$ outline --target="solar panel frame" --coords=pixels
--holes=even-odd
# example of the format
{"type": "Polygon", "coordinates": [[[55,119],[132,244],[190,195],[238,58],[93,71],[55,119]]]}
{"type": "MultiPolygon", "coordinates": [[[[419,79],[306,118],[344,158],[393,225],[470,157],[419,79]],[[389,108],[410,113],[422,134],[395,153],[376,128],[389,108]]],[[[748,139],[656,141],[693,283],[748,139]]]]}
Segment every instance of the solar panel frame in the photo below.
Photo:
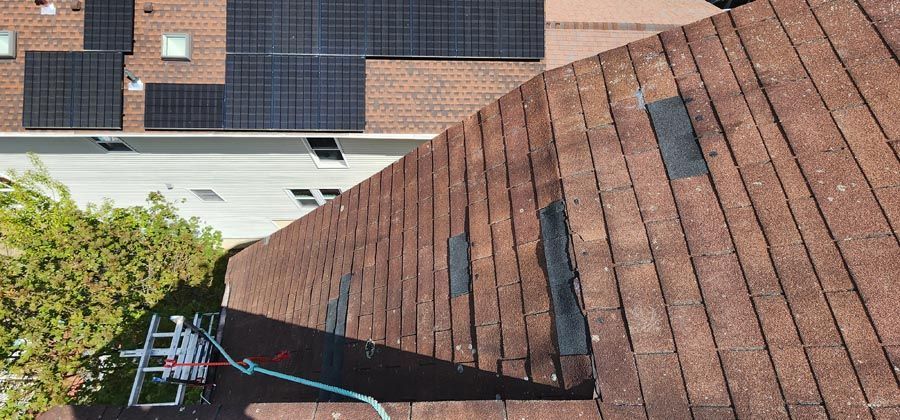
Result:
{"type": "Polygon", "coordinates": [[[84,50],[129,52],[133,52],[134,24],[134,2],[121,0],[92,0],[85,3],[84,28],[84,50]]]}
{"type": "Polygon", "coordinates": [[[190,84],[148,83],[146,86],[144,124],[145,129],[158,129],[162,130],[173,129],[193,130],[198,129],[224,129],[224,108],[225,84],[190,84]]]}

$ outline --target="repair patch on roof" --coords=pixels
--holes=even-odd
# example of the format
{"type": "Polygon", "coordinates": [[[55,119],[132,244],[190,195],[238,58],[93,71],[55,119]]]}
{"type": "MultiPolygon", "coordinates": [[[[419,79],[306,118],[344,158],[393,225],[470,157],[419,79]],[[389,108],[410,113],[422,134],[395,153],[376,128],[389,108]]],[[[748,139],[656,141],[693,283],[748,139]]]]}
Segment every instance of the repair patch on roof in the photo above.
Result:
{"type": "Polygon", "coordinates": [[[553,317],[558,339],[559,351],[561,355],[575,355],[588,354],[587,324],[578,301],[578,297],[573,286],[577,275],[572,269],[572,264],[569,257],[569,237],[565,214],[565,204],[561,201],[557,201],[539,211],[544,254],[546,265],[546,270],[549,282],[553,317]]]}
{"type": "Polygon", "coordinates": [[[448,243],[449,261],[450,291],[451,298],[466,294],[471,293],[471,284],[469,256],[469,245],[467,233],[465,232],[450,238],[448,243]]]}
{"type": "Polygon", "coordinates": [[[670,179],[684,178],[708,173],[707,165],[695,136],[688,112],[681,97],[676,96],[651,103],[646,105],[658,137],[659,147],[670,179]]]}

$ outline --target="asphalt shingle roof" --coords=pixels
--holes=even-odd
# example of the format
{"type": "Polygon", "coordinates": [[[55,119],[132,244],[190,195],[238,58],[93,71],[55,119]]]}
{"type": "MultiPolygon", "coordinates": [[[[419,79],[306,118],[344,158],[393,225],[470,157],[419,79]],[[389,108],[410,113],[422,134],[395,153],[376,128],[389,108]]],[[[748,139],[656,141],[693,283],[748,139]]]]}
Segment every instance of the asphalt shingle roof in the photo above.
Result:
{"type": "MultiPolygon", "coordinates": [[[[761,1],[546,72],[521,86],[298,222],[236,256],[230,264],[231,312],[239,313],[226,324],[225,344],[247,351],[267,344],[259,329],[273,321],[312,330],[324,328],[326,301],[337,297],[337,281],[343,273],[354,273],[348,319],[348,355],[359,353],[351,346],[368,340],[413,358],[397,363],[344,360],[344,380],[366,389],[385,400],[583,397],[596,390],[601,410],[632,410],[653,417],[685,417],[713,411],[748,418],[820,413],[835,417],[889,415],[900,403],[896,363],[900,334],[895,290],[900,262],[897,231],[900,227],[897,94],[900,79],[890,27],[898,12],[880,1],[761,1]],[[556,317],[537,212],[557,200],[565,201],[570,258],[578,276],[576,287],[593,355],[559,356],[556,317]],[[646,106],[668,98],[683,100],[708,172],[674,179],[646,106]],[[393,374],[400,378],[422,369],[428,360],[526,380],[524,384],[487,380],[467,392],[440,390],[436,384],[416,395],[354,378],[393,374]],[[473,282],[471,294],[449,297],[447,239],[464,232],[468,234],[473,282]]],[[[231,401],[240,390],[263,385],[225,372],[217,379],[223,400],[231,401]]],[[[269,388],[256,401],[291,397],[269,388]]]]}
{"type": "MultiPolygon", "coordinates": [[[[900,150],[896,2],[837,0],[758,0],[752,4],[543,73],[327,204],[231,259],[227,278],[231,290],[223,343],[239,355],[291,350],[297,358],[280,369],[316,378],[324,368],[320,359],[327,302],[338,297],[340,276],[352,272],[342,375],[343,385],[387,401],[419,401],[394,405],[403,418],[516,418],[547,414],[572,418],[576,411],[603,418],[896,418],[900,404],[900,310],[896,304],[900,250],[900,150]],[[560,200],[565,204],[569,259],[577,274],[574,291],[587,324],[591,355],[560,356],[555,320],[559,317],[544,256],[539,210],[560,200]],[[680,97],[709,172],[673,179],[646,104],[680,97]],[[470,245],[472,293],[449,297],[447,238],[466,232],[470,245]],[[445,399],[491,400],[498,396],[506,402],[426,402],[445,399]],[[370,339],[378,351],[369,359],[363,350],[370,339]],[[550,399],[589,399],[575,402],[513,401],[550,399]]],[[[215,403],[230,404],[315,400],[316,394],[266,379],[240,377],[235,371],[219,372],[215,403]]],[[[363,407],[311,404],[294,406],[324,414],[363,407]]]]}

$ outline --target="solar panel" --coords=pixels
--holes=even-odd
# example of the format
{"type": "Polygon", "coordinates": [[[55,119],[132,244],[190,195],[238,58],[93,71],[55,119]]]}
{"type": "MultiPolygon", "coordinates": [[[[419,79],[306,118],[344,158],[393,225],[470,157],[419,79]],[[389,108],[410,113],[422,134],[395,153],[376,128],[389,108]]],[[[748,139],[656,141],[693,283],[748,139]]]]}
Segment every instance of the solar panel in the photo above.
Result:
{"type": "Polygon", "coordinates": [[[86,2],[84,22],[84,50],[91,50],[131,52],[133,47],[134,7],[134,1],[112,0],[92,0],[86,2]]]}
{"type": "Polygon", "coordinates": [[[318,98],[321,86],[319,82],[319,61],[317,56],[276,56],[274,68],[274,84],[275,90],[272,103],[272,125],[267,128],[288,130],[307,129],[313,130],[319,128],[319,115],[321,111],[318,107],[318,98]]]}
{"type": "Polygon", "coordinates": [[[122,84],[123,54],[114,52],[26,52],[26,63],[23,117],[23,126],[27,128],[99,128],[120,129],[122,124],[122,84]]]}
{"type": "Polygon", "coordinates": [[[225,95],[226,104],[225,127],[229,129],[246,130],[310,130],[361,131],[364,127],[365,64],[363,57],[345,56],[276,55],[228,55],[227,60],[225,95]]]}
{"type": "Polygon", "coordinates": [[[72,118],[72,127],[79,128],[121,128],[123,100],[122,90],[124,62],[122,53],[98,52],[73,52],[69,54],[70,66],[70,81],[72,96],[71,114],[72,118]]]}
{"type": "Polygon", "coordinates": [[[151,83],[146,85],[144,127],[148,129],[222,129],[224,125],[224,85],[210,84],[157,84],[151,83]]]}
{"type": "Polygon", "coordinates": [[[66,81],[67,69],[67,52],[37,52],[27,51],[25,59],[25,71],[23,121],[23,126],[27,128],[48,128],[65,127],[69,125],[66,103],[69,92],[66,81]]]}
{"type": "Polygon", "coordinates": [[[361,57],[337,56],[320,56],[319,61],[318,89],[316,105],[319,111],[318,130],[351,131],[362,131],[365,127],[365,60],[361,57]]]}
{"type": "Polygon", "coordinates": [[[272,55],[227,55],[226,62],[226,74],[225,97],[226,102],[225,127],[230,129],[255,130],[269,129],[271,125],[270,121],[272,108],[273,90],[272,55]]]}
{"type": "Polygon", "coordinates": [[[275,13],[275,2],[268,0],[228,0],[227,4],[226,33],[226,52],[231,53],[271,53],[273,46],[273,24],[275,13]]]}
{"type": "Polygon", "coordinates": [[[228,0],[228,53],[326,54],[389,57],[458,57],[539,59],[544,55],[544,4],[542,0],[297,0],[285,4],[262,0],[228,0]]]}
{"type": "Polygon", "coordinates": [[[290,7],[280,7],[273,17],[273,39],[274,45],[273,49],[274,53],[291,54],[316,54],[319,50],[319,31],[318,27],[319,17],[319,0],[295,0],[290,3],[290,7]]]}
{"type": "Polygon", "coordinates": [[[366,48],[365,42],[366,34],[366,0],[331,0],[320,2],[320,40],[318,53],[325,54],[364,55],[366,48]]]}
{"type": "Polygon", "coordinates": [[[367,56],[408,56],[412,53],[410,28],[411,20],[411,0],[369,0],[367,27],[367,56]]]}

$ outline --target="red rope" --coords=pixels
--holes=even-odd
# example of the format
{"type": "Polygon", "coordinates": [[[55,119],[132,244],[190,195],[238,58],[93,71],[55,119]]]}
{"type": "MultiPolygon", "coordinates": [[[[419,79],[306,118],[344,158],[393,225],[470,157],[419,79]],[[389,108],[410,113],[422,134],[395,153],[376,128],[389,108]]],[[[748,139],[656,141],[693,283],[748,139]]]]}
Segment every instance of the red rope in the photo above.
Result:
{"type": "MultiPolygon", "coordinates": [[[[188,366],[192,367],[201,366],[226,366],[230,364],[227,362],[211,362],[189,363],[186,362],[178,363],[176,359],[166,359],[163,368],[171,368],[183,366],[188,366]]],[[[245,358],[257,363],[280,362],[290,358],[290,354],[287,350],[282,350],[273,357],[257,356],[245,358]]],[[[238,362],[241,366],[246,366],[246,362],[238,362]]]]}

